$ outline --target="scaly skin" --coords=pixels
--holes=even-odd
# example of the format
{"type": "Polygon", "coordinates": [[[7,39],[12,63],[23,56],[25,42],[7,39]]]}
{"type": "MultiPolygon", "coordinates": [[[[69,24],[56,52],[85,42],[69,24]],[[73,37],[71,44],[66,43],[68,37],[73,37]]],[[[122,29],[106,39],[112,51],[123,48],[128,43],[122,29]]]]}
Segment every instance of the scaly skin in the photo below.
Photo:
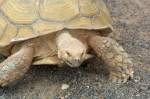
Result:
{"type": "Polygon", "coordinates": [[[127,54],[124,50],[117,42],[110,38],[97,36],[92,36],[88,38],[89,42],[89,46],[91,46],[96,53],[98,57],[101,57],[105,62],[108,66],[108,70],[110,71],[110,75],[109,78],[112,82],[116,82],[120,83],[123,82],[123,83],[127,81],[129,77],[132,77],[133,75],[133,70],[132,68],[133,64],[127,54]]]}
{"type": "Polygon", "coordinates": [[[19,79],[26,73],[29,68],[29,67],[31,64],[33,57],[34,51],[32,46],[24,45],[19,51],[9,57],[0,64],[0,86],[2,86],[2,87],[7,85],[19,79]]]}

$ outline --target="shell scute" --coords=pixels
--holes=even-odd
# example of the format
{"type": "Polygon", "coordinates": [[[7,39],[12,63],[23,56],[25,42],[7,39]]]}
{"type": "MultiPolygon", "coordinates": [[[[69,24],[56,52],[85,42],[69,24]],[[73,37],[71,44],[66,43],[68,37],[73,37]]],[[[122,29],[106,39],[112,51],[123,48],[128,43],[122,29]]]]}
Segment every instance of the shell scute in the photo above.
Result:
{"type": "Polygon", "coordinates": [[[79,0],[43,0],[41,4],[40,5],[40,15],[43,19],[47,19],[47,20],[60,22],[65,21],[67,21],[73,18],[79,14],[78,1],[79,0]]]}
{"type": "Polygon", "coordinates": [[[49,22],[41,20],[37,21],[34,25],[33,23],[33,29],[35,30],[36,34],[41,35],[42,34],[46,34],[58,31],[58,30],[62,30],[63,29],[63,25],[62,25],[58,23],[53,22],[49,22]]]}
{"type": "Polygon", "coordinates": [[[34,37],[36,35],[32,33],[34,33],[32,28],[30,27],[20,27],[18,30],[18,32],[14,38],[11,40],[15,42],[16,41],[20,41],[28,39],[31,37],[34,37]]]}
{"type": "Polygon", "coordinates": [[[98,7],[96,6],[96,2],[93,0],[79,0],[79,4],[80,12],[83,16],[87,16],[90,17],[96,15],[99,11],[98,7]]]}
{"type": "Polygon", "coordinates": [[[15,37],[17,33],[17,29],[14,25],[10,24],[6,27],[6,29],[2,36],[0,36],[1,37],[0,40],[0,47],[6,46],[10,44],[13,37],[14,38],[15,37]]]}
{"type": "Polygon", "coordinates": [[[37,18],[38,20],[38,16],[37,9],[36,0],[8,0],[6,1],[2,4],[1,9],[3,12],[10,20],[11,21],[16,24],[30,24],[36,20],[37,18]]]}
{"type": "Polygon", "coordinates": [[[1,14],[0,17],[0,39],[1,37],[4,33],[6,26],[7,26],[7,22],[1,14]]]}
{"type": "Polygon", "coordinates": [[[109,28],[112,30],[111,21],[111,19],[108,11],[105,4],[104,4],[102,0],[0,0],[0,47],[2,48],[14,42],[19,41],[26,40],[42,36],[46,34],[54,33],[57,31],[63,30],[64,28],[67,29],[78,29],[93,30],[109,28]]]}

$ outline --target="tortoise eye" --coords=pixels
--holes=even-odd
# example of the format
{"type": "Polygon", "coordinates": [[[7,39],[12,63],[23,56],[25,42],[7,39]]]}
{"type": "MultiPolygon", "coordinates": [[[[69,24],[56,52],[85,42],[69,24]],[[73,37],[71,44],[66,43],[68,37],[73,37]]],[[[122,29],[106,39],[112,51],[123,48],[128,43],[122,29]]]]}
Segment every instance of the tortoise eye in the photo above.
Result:
{"type": "Polygon", "coordinates": [[[68,52],[66,52],[69,57],[72,55],[68,52]]]}
{"type": "Polygon", "coordinates": [[[82,52],[81,55],[82,58],[84,56],[84,52],[82,52]]]}

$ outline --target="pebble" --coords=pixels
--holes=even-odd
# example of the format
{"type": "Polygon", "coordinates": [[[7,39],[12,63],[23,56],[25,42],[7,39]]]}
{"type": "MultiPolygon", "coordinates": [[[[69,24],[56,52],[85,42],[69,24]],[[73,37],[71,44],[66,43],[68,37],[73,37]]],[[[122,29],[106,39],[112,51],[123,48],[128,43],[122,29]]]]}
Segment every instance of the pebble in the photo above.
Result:
{"type": "Polygon", "coordinates": [[[138,82],[142,79],[140,77],[136,77],[134,80],[136,82],[138,82]]]}
{"type": "Polygon", "coordinates": [[[90,88],[90,86],[86,86],[86,88],[90,88]]]}
{"type": "Polygon", "coordinates": [[[140,94],[136,94],[136,96],[140,96],[140,94]]]}
{"type": "Polygon", "coordinates": [[[68,89],[69,87],[69,85],[67,84],[62,84],[61,89],[64,90],[68,89]]]}

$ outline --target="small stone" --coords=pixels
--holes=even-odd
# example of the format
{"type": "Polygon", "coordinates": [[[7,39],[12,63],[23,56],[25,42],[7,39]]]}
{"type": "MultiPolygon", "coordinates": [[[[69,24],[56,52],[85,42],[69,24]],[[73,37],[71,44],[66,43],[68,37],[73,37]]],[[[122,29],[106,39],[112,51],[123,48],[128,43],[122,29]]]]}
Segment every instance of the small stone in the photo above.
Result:
{"type": "Polygon", "coordinates": [[[139,55],[137,56],[141,58],[142,56],[143,55],[139,55]]]}
{"type": "Polygon", "coordinates": [[[65,95],[64,99],[68,98],[68,95],[65,95]]]}
{"type": "Polygon", "coordinates": [[[134,80],[136,82],[138,82],[142,79],[140,77],[136,77],[134,80]]]}
{"type": "Polygon", "coordinates": [[[61,89],[64,90],[68,89],[69,87],[69,85],[67,84],[62,84],[61,89]]]}
{"type": "Polygon", "coordinates": [[[148,87],[146,86],[141,86],[140,89],[143,90],[148,90],[148,87]]]}
{"type": "Polygon", "coordinates": [[[89,86],[86,86],[86,88],[89,88],[89,86]]]}
{"type": "Polygon", "coordinates": [[[140,94],[136,94],[136,96],[140,96],[140,94]]]}

